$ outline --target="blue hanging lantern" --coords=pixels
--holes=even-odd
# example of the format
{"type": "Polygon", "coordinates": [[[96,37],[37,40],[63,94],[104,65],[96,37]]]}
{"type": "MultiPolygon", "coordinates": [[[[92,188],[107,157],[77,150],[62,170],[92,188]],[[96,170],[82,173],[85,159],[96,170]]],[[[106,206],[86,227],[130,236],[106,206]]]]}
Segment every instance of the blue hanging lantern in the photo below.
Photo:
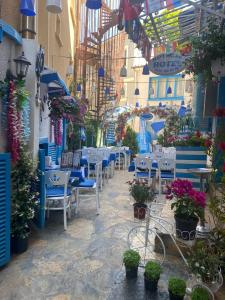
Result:
{"type": "Polygon", "coordinates": [[[149,75],[150,73],[148,65],[147,64],[143,67],[143,70],[142,74],[145,75],[149,75]]]}
{"type": "Polygon", "coordinates": [[[162,107],[162,103],[160,101],[159,103],[159,107],[162,107]]]}
{"type": "Polygon", "coordinates": [[[120,73],[120,77],[127,77],[127,70],[125,65],[121,68],[120,73]]]}
{"type": "Polygon", "coordinates": [[[172,88],[169,86],[167,90],[167,94],[172,94],[172,88]]]}
{"type": "Polygon", "coordinates": [[[34,0],[21,0],[20,3],[20,13],[26,16],[34,16],[36,15],[34,2],[36,1],[34,0]]]}
{"type": "Polygon", "coordinates": [[[86,3],[86,7],[89,9],[97,10],[101,8],[102,6],[102,1],[100,0],[87,0],[86,3]]]}
{"type": "Polygon", "coordinates": [[[98,77],[104,77],[105,73],[105,71],[103,67],[100,67],[98,70],[98,77]]]}
{"type": "Polygon", "coordinates": [[[81,84],[79,82],[77,85],[77,90],[76,88],[77,92],[81,92],[81,84]]]}
{"type": "Polygon", "coordinates": [[[135,94],[136,95],[140,95],[140,92],[138,88],[136,88],[135,91],[134,95],[135,94]]]}
{"type": "Polygon", "coordinates": [[[136,102],[136,108],[139,108],[140,106],[139,102],[136,102]]]}

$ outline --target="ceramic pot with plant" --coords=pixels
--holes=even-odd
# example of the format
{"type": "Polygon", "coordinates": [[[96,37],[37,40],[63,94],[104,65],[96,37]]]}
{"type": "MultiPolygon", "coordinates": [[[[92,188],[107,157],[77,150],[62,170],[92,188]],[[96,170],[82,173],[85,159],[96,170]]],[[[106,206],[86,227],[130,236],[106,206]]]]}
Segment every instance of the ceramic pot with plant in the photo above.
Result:
{"type": "Polygon", "coordinates": [[[188,263],[190,271],[196,276],[199,277],[204,284],[205,285],[215,292],[217,291],[220,286],[221,278],[220,268],[222,263],[215,246],[210,239],[205,239],[201,241],[197,241],[195,245],[191,249],[190,254],[188,258],[188,263]]]}
{"type": "Polygon", "coordinates": [[[38,178],[33,163],[30,153],[26,151],[25,146],[21,146],[20,151],[20,157],[12,168],[11,181],[11,198],[12,202],[11,209],[11,229],[12,251],[15,253],[22,253],[27,250],[28,246],[28,242],[30,233],[29,222],[34,218],[35,208],[37,207],[38,195],[38,178]]]}
{"type": "Polygon", "coordinates": [[[188,180],[184,180],[178,179],[173,181],[171,185],[167,187],[167,199],[172,200],[171,209],[174,210],[174,216],[176,224],[176,231],[177,237],[186,240],[193,240],[195,237],[197,224],[199,220],[204,221],[204,208],[206,204],[206,196],[204,192],[200,192],[194,189],[191,182],[188,180]]]}
{"type": "Polygon", "coordinates": [[[179,278],[174,277],[169,279],[168,288],[170,300],[183,300],[186,293],[186,282],[183,280],[179,278]]]}
{"type": "Polygon", "coordinates": [[[191,294],[191,300],[211,300],[211,294],[210,296],[209,292],[206,288],[199,286],[194,288],[191,294]]]}
{"type": "Polygon", "coordinates": [[[156,262],[150,261],[145,265],[144,281],[145,279],[145,288],[153,292],[157,290],[158,286],[158,282],[160,278],[160,275],[162,271],[160,264],[156,262]]]}
{"type": "Polygon", "coordinates": [[[126,272],[126,278],[130,279],[131,278],[136,278],[138,273],[138,268],[140,261],[141,258],[138,252],[133,250],[128,250],[124,252],[123,257],[123,262],[125,266],[126,272]]]}
{"type": "Polygon", "coordinates": [[[146,203],[148,202],[152,202],[154,200],[155,196],[155,192],[153,187],[148,185],[148,182],[144,181],[133,180],[132,182],[128,182],[130,186],[129,191],[135,202],[133,205],[134,209],[134,218],[136,218],[141,220],[145,219],[145,218],[147,207],[146,203]]]}

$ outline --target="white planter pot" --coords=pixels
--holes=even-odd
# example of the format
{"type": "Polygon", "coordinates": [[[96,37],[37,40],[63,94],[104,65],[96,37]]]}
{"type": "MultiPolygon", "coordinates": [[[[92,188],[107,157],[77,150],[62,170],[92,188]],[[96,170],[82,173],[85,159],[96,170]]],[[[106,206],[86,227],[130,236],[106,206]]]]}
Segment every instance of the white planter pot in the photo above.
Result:
{"type": "Polygon", "coordinates": [[[47,11],[51,13],[58,14],[62,12],[62,0],[47,0],[46,3],[46,7],[47,11]]]}

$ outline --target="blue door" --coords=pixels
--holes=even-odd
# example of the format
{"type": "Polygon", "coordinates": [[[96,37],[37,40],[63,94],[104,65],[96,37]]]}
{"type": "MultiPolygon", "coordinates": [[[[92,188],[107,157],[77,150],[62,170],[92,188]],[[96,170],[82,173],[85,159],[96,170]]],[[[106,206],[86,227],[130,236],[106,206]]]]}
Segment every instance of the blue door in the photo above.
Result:
{"type": "Polygon", "coordinates": [[[2,153],[4,154],[0,154],[0,267],[4,265],[9,262],[10,258],[10,154],[6,153],[2,153]]]}

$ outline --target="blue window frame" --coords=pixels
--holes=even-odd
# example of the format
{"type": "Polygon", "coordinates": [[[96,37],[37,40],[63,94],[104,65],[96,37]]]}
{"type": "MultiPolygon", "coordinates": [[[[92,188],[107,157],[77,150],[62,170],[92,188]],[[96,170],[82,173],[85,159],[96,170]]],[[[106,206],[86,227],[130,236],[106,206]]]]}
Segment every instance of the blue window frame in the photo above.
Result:
{"type": "Polygon", "coordinates": [[[148,100],[149,101],[180,101],[184,100],[184,88],[182,76],[179,73],[178,75],[168,76],[160,76],[150,77],[149,79],[148,100]],[[167,91],[170,86],[172,91],[172,93],[167,95],[167,91]]]}

